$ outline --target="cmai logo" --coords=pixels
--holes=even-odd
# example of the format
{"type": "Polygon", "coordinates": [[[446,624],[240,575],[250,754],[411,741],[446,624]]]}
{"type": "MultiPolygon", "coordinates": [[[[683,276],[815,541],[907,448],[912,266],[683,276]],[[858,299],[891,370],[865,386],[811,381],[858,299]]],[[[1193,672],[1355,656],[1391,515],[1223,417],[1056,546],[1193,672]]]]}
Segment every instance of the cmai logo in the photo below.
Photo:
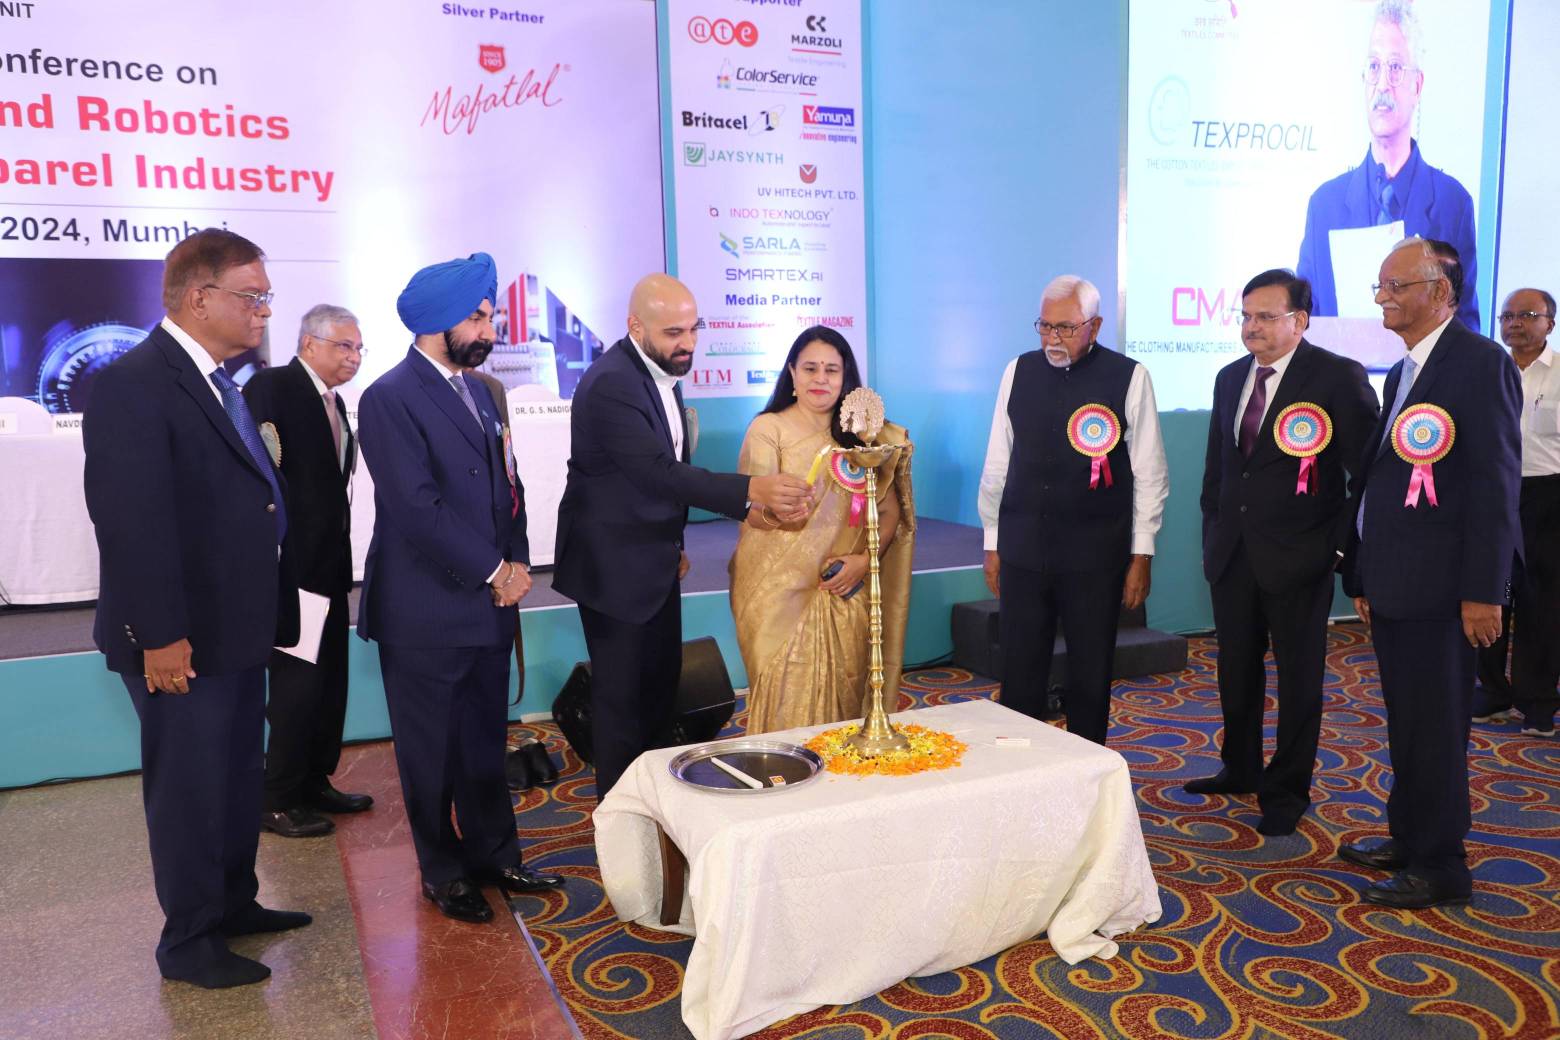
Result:
{"type": "Polygon", "coordinates": [[[1227,328],[1238,320],[1239,307],[1232,307],[1228,301],[1233,300],[1238,303],[1241,297],[1237,291],[1220,289],[1210,298],[1207,290],[1201,287],[1179,286],[1171,290],[1171,319],[1174,326],[1191,326],[1216,325],[1227,328]]]}
{"type": "Polygon", "coordinates": [[[735,23],[725,17],[712,20],[702,16],[696,16],[688,22],[688,34],[695,43],[703,44],[713,42],[722,46],[729,46],[734,42],[749,49],[754,46],[758,39],[758,28],[749,20],[735,23]]]}
{"type": "Polygon", "coordinates": [[[505,51],[503,45],[479,44],[479,66],[489,73],[498,73],[506,67],[505,51]]]}

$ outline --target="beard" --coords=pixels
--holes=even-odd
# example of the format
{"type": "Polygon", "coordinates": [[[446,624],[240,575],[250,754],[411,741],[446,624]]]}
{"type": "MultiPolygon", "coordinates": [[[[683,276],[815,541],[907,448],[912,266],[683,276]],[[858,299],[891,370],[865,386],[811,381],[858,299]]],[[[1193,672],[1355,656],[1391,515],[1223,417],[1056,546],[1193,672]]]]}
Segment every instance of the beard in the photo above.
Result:
{"type": "Polygon", "coordinates": [[[646,354],[668,375],[679,378],[687,375],[691,369],[694,358],[691,352],[681,355],[662,356],[658,349],[647,342],[646,354]]]}
{"type": "Polygon", "coordinates": [[[493,349],[494,341],[490,339],[474,339],[463,344],[457,343],[451,332],[447,330],[444,334],[447,356],[450,362],[460,368],[472,369],[481,366],[493,349]]]}
{"type": "Polygon", "coordinates": [[[1065,347],[1045,347],[1044,352],[1046,359],[1051,366],[1058,368],[1068,368],[1073,363],[1069,353],[1065,347]]]}

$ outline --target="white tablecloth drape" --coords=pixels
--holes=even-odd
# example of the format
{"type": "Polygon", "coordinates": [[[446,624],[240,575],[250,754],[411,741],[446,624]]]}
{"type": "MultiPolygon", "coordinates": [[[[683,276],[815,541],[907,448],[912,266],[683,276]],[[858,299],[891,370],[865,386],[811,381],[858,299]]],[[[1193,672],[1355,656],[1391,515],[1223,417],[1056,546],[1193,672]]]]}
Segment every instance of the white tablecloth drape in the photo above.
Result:
{"type": "MultiPolygon", "coordinates": [[[[788,791],[749,795],[704,792],[678,782],[667,771],[676,749],[645,753],[633,765],[595,812],[595,841],[604,887],[620,919],[658,929],[662,881],[655,826],[658,821],[689,861],[688,898],[675,931],[695,936],[683,984],[682,1017],[696,1040],[727,1040],[819,1006],[855,1002],[910,977],[935,974],[970,964],[1043,933],[1066,962],[1117,955],[1112,937],[1158,919],[1162,913],[1125,761],[1115,753],[983,699],[898,714],[893,719],[951,732],[970,745],[959,768],[910,776],[860,778],[830,774],[788,791]],[[997,747],[997,736],[1028,737],[1028,748],[997,747]]],[[[800,743],[824,727],[764,735],[800,743]]]]}
{"type": "Polygon", "coordinates": [[[26,605],[96,600],[99,585],[98,554],[94,530],[87,512],[83,488],[84,452],[80,431],[63,431],[49,434],[0,436],[0,587],[11,604],[26,605]]]}

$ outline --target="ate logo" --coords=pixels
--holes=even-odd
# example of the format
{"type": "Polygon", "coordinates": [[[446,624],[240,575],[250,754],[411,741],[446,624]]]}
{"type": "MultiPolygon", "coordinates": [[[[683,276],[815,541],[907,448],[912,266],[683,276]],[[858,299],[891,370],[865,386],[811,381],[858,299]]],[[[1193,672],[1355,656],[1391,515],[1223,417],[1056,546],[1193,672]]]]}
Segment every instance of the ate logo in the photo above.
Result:
{"type": "Polygon", "coordinates": [[[496,73],[502,71],[506,66],[505,48],[501,45],[479,44],[479,65],[489,73],[496,73]]]}
{"type": "Polygon", "coordinates": [[[816,181],[818,173],[817,165],[812,163],[807,163],[799,165],[799,172],[800,180],[805,184],[812,184],[816,181]]]}
{"type": "Polygon", "coordinates": [[[755,24],[750,21],[733,22],[728,18],[709,19],[702,16],[696,16],[688,22],[688,34],[693,41],[701,44],[713,42],[722,46],[728,46],[734,43],[751,49],[758,41],[758,30],[755,24]]]}

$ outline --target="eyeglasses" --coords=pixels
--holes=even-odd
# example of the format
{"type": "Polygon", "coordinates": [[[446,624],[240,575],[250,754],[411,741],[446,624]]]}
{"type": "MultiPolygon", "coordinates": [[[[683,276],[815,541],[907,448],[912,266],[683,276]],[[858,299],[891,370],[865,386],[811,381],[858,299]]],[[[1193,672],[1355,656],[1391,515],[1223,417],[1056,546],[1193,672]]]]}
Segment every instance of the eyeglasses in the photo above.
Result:
{"type": "Polygon", "coordinates": [[[700,318],[694,322],[692,326],[686,329],[679,326],[670,327],[663,330],[663,334],[670,338],[678,338],[688,332],[698,333],[705,330],[707,326],[704,319],[700,318]]]}
{"type": "Polygon", "coordinates": [[[1264,313],[1252,314],[1237,310],[1231,312],[1230,319],[1243,326],[1247,324],[1255,324],[1259,326],[1267,326],[1298,312],[1293,310],[1279,314],[1268,314],[1264,313]]]}
{"type": "Polygon", "coordinates": [[[324,343],[333,344],[340,352],[350,354],[354,353],[361,356],[366,355],[368,349],[364,345],[350,341],[334,340],[310,334],[311,338],[324,343]]]}
{"type": "Polygon", "coordinates": [[[270,304],[275,298],[274,292],[265,292],[261,293],[240,291],[233,290],[212,284],[207,284],[201,288],[210,289],[217,289],[242,298],[248,302],[251,309],[257,310],[270,304]]]}
{"type": "Polygon", "coordinates": [[[1393,296],[1399,295],[1403,289],[1413,285],[1433,283],[1442,280],[1438,278],[1431,278],[1404,282],[1394,279],[1390,279],[1385,282],[1373,284],[1371,288],[1375,294],[1384,291],[1393,296]]]}
{"type": "Polygon", "coordinates": [[[1063,340],[1071,339],[1079,330],[1088,326],[1093,319],[1089,322],[1079,323],[1053,323],[1037,318],[1033,324],[1034,329],[1043,339],[1047,339],[1054,333],[1063,340]]]}
{"type": "Polygon", "coordinates": [[[1362,71],[1362,79],[1364,83],[1373,85],[1378,83],[1384,70],[1388,84],[1392,86],[1398,85],[1406,72],[1418,71],[1416,67],[1408,66],[1396,61],[1383,63],[1375,59],[1369,59],[1362,71]]]}
{"type": "Polygon", "coordinates": [[[1502,312],[1497,317],[1498,323],[1505,324],[1517,321],[1527,322],[1545,318],[1553,317],[1545,312],[1523,311],[1525,312],[1502,312]]]}

